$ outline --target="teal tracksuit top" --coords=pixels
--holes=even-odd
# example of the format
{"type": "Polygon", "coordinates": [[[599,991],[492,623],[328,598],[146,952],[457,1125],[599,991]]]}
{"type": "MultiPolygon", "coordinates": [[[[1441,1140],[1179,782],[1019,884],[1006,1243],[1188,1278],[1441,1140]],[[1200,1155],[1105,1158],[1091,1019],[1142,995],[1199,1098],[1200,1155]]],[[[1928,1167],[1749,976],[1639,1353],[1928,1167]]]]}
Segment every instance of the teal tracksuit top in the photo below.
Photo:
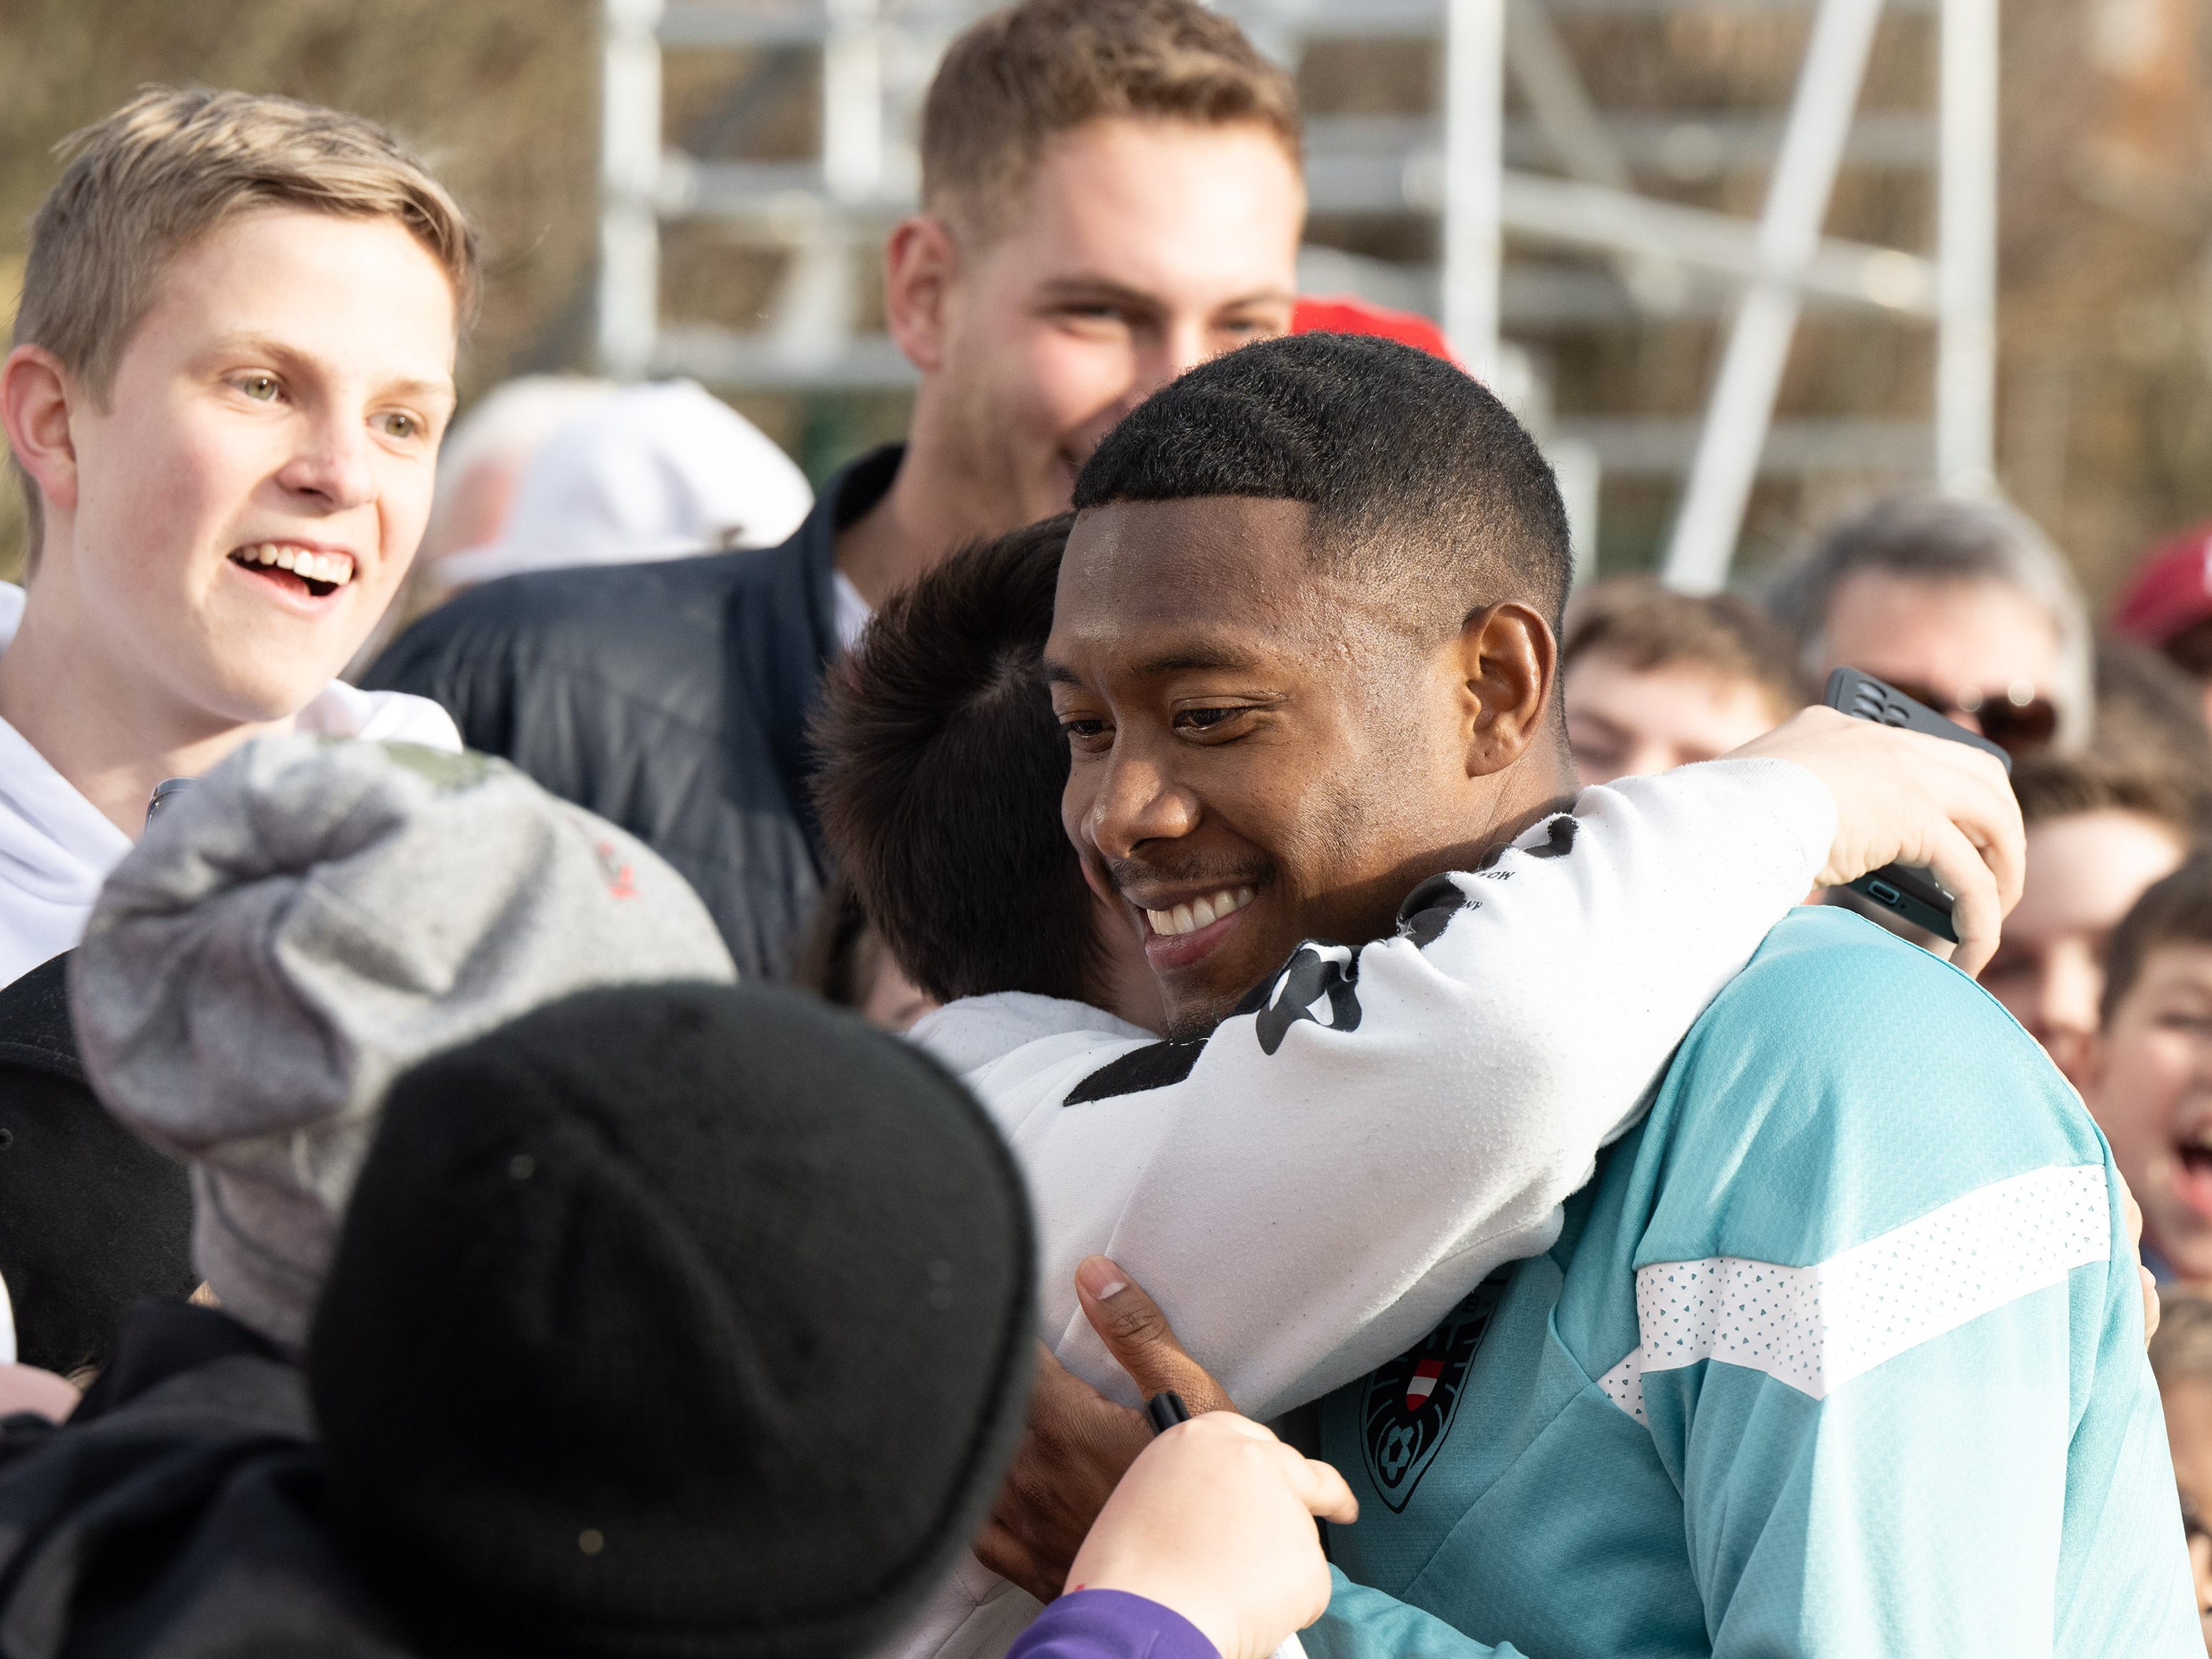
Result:
{"type": "Polygon", "coordinates": [[[1337,1593],[1304,1643],[1311,1659],[1456,1655],[1462,1659],[1779,1659],[1904,1655],[1960,1659],[2201,1659],[2203,1652],[2159,1399],[2146,1361],[2140,1298],[2108,1148],[2076,1096],[2020,1027],[1964,975],[1838,909],[1795,911],[1689,1033],[1644,1121],[1606,1153],[1552,1250],[1492,1277],[1414,1351],[1324,1401],[1322,1447],[1360,1499],[1360,1521],[1329,1529],[1337,1593]]]}

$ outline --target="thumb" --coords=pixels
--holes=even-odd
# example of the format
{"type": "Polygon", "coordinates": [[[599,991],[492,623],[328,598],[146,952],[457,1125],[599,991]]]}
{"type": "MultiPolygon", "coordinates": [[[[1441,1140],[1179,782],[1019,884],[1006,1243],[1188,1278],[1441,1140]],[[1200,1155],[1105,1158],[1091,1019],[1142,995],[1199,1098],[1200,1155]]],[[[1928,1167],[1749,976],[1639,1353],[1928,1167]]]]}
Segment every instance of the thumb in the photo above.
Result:
{"type": "Polygon", "coordinates": [[[1224,1389],[1182,1347],[1164,1313],[1146,1292],[1108,1257],[1094,1255],[1079,1263],[1075,1277],[1078,1296],[1086,1317],[1111,1356],[1147,1397],[1170,1389],[1180,1395],[1194,1417],[1212,1411],[1236,1411],[1224,1389]]]}
{"type": "Polygon", "coordinates": [[[1291,1448],[1285,1446],[1285,1473],[1291,1490],[1310,1513],[1323,1520],[1346,1525],[1355,1523],[1358,1515],[1358,1500],[1339,1471],[1326,1462],[1306,1458],[1291,1448]]]}

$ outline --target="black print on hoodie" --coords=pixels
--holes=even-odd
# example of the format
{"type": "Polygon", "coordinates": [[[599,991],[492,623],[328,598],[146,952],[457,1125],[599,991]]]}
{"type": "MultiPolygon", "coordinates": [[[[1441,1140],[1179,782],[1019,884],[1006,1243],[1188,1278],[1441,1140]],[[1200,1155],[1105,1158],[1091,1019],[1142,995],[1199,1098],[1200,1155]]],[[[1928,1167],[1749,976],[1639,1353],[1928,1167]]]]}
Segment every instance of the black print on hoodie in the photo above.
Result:
{"type": "MultiPolygon", "coordinates": [[[[1340,945],[1311,940],[1299,946],[1270,988],[1264,986],[1246,999],[1235,1012],[1255,1014],[1255,1033],[1263,1054],[1274,1055],[1294,1024],[1305,1019],[1340,1032],[1357,1030],[1363,1014],[1358,994],[1358,951],[1340,945]]],[[[1181,1083],[1189,1077],[1208,1041],[1207,1037],[1164,1041],[1121,1056],[1085,1079],[1069,1092],[1062,1104],[1072,1107],[1181,1083]]],[[[1423,882],[1401,907],[1397,933],[1425,951],[1441,937],[1458,913],[1481,906],[1449,873],[1423,882]]],[[[1560,814],[1550,821],[1543,844],[1522,849],[1531,858],[1551,860],[1570,854],[1576,843],[1578,823],[1571,815],[1560,814]]],[[[1508,878],[1511,872],[1486,870],[1481,872],[1496,879],[1508,878]]]]}

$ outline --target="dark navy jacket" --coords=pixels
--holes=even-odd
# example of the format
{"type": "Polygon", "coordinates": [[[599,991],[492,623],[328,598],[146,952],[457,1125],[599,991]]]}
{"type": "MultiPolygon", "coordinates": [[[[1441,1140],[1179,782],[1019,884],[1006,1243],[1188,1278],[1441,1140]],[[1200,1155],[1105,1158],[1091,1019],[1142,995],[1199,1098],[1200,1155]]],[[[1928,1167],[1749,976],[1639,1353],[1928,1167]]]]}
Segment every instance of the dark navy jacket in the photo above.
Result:
{"type": "Polygon", "coordinates": [[[865,455],[836,477],[795,534],[779,548],[514,576],[468,592],[410,627],[371,668],[366,685],[429,696],[450,710],[468,747],[507,758],[546,788],[614,822],[652,846],[694,884],[718,923],[743,977],[785,975],[819,899],[825,868],[805,789],[811,763],[805,733],[827,664],[837,648],[833,580],[836,533],[882,499],[903,453],[895,446],[865,455]]]}

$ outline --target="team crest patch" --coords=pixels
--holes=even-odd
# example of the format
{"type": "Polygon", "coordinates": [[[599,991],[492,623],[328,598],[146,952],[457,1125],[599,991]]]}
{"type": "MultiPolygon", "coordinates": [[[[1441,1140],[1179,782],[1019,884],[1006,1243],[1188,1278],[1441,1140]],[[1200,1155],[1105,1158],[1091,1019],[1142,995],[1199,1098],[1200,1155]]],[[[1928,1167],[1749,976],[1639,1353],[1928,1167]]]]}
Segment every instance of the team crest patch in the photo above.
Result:
{"type": "Polygon", "coordinates": [[[1421,1344],[1370,1374],[1361,1404],[1362,1441],[1368,1476],[1387,1507],[1395,1513],[1402,1511],[1451,1429],[1469,1365],[1479,1349],[1506,1284],[1502,1272],[1477,1286],[1421,1344]]]}

